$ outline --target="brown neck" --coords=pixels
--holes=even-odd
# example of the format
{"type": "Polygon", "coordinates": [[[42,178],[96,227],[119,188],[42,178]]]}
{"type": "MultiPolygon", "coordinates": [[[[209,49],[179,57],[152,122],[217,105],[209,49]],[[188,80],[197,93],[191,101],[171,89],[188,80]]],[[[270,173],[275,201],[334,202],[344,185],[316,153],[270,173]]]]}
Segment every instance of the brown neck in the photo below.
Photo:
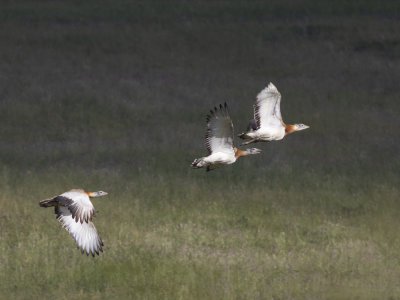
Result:
{"type": "Polygon", "coordinates": [[[247,151],[241,150],[235,147],[234,146],[235,158],[241,157],[239,156],[243,156],[247,154],[247,151]]]}
{"type": "Polygon", "coordinates": [[[295,131],[295,125],[286,125],[285,123],[285,135],[291,133],[295,131]]]}

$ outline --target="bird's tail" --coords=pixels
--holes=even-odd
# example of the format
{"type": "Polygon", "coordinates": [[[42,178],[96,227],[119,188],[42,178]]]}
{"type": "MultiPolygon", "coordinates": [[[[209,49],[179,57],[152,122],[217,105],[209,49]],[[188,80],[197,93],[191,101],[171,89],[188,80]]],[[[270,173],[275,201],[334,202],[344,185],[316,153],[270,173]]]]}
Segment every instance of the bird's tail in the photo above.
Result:
{"type": "Polygon", "coordinates": [[[41,200],[39,203],[40,206],[43,207],[47,207],[56,206],[57,202],[58,201],[54,199],[56,198],[48,198],[50,199],[41,200]]]}
{"type": "Polygon", "coordinates": [[[242,139],[251,139],[252,137],[247,134],[253,132],[256,130],[257,130],[257,124],[255,120],[253,119],[252,118],[249,122],[248,126],[246,130],[247,131],[240,134],[238,134],[238,137],[242,139]]]}
{"type": "Polygon", "coordinates": [[[191,165],[192,168],[203,168],[201,167],[205,166],[206,162],[204,161],[204,157],[200,158],[198,158],[193,161],[191,165]]]}
{"type": "Polygon", "coordinates": [[[238,137],[242,139],[244,139],[248,138],[247,133],[248,132],[243,132],[245,133],[238,134],[238,137]]]}
{"type": "Polygon", "coordinates": [[[251,139],[255,138],[251,135],[252,131],[248,131],[244,132],[240,134],[238,134],[238,137],[242,139],[251,139]]]}

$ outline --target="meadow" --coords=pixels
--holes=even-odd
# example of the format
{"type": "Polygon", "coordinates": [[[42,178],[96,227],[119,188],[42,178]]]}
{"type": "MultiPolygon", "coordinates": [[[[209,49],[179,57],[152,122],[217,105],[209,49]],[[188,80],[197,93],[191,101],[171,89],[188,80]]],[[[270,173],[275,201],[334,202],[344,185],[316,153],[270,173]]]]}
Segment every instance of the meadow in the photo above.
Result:
{"type": "Polygon", "coordinates": [[[399,99],[400,58],[399,3],[395,1],[367,1],[361,6],[358,2],[336,1],[271,1],[146,1],[23,1],[3,1],[0,17],[0,299],[243,299],[400,299],[400,255],[399,212],[400,134],[399,99]],[[305,123],[312,128],[288,136],[282,141],[254,145],[264,151],[259,155],[241,158],[233,165],[209,172],[189,168],[193,159],[204,155],[205,116],[211,107],[227,101],[237,134],[245,129],[257,93],[271,81],[282,93],[282,116],[287,123],[305,123]],[[56,220],[53,210],[40,208],[37,202],[73,188],[107,191],[110,195],[93,200],[97,213],[94,222],[104,242],[104,253],[94,258],[81,255],[70,236],[56,220]]]}

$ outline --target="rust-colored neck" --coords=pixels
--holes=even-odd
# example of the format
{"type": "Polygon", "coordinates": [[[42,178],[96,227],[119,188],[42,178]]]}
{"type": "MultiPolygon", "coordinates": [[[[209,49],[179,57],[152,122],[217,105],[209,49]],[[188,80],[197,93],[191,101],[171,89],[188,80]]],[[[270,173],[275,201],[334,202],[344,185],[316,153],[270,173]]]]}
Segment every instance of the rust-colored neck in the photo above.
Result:
{"type": "Polygon", "coordinates": [[[241,156],[243,156],[247,154],[247,151],[238,149],[239,148],[235,147],[234,146],[235,158],[237,158],[241,156]]]}
{"type": "Polygon", "coordinates": [[[285,135],[291,133],[295,131],[295,125],[286,125],[285,123],[285,135]]]}

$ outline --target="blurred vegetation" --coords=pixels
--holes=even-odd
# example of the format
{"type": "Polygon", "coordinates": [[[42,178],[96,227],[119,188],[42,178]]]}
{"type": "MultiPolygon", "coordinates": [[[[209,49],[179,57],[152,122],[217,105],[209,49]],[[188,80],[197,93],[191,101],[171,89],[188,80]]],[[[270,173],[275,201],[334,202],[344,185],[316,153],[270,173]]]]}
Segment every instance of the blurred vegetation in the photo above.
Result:
{"type": "Polygon", "coordinates": [[[120,1],[3,1],[0,13],[0,204],[0,298],[96,299],[117,298],[161,299],[395,299],[400,297],[399,236],[398,231],[400,150],[399,119],[400,38],[398,18],[400,5],[397,1],[301,1],[251,1],[120,1]],[[233,165],[209,173],[189,168],[190,161],[204,154],[205,114],[215,105],[227,101],[237,134],[247,126],[255,96],[271,80],[282,93],[282,115],[287,123],[301,122],[311,126],[309,130],[291,135],[280,142],[257,144],[263,151],[261,155],[241,159],[233,165]],[[37,201],[79,187],[89,190],[106,190],[110,196],[93,201],[98,212],[94,222],[105,244],[105,253],[93,259],[80,254],[68,234],[56,220],[52,210],[39,208],[37,201]]]}

